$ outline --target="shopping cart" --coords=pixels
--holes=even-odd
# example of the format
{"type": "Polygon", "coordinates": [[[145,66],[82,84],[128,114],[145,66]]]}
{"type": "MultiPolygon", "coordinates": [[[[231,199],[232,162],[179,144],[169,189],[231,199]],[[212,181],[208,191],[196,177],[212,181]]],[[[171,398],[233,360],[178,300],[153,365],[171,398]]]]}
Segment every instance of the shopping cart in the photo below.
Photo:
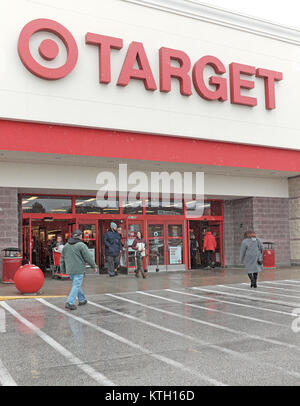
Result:
{"type": "Polygon", "coordinates": [[[64,274],[60,272],[60,263],[61,253],[56,251],[53,251],[53,262],[54,266],[52,269],[52,279],[69,279],[69,275],[68,274],[64,274]]]}

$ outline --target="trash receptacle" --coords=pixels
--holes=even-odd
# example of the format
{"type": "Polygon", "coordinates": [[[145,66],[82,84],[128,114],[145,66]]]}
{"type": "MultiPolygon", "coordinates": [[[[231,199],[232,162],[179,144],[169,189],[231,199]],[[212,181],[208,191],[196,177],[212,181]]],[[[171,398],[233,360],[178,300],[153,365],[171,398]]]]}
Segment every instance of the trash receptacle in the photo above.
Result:
{"type": "Polygon", "coordinates": [[[264,249],[263,260],[263,264],[264,268],[274,268],[276,267],[275,262],[275,252],[274,247],[273,249],[274,243],[272,242],[263,242],[265,250],[264,249]]]}
{"type": "Polygon", "coordinates": [[[14,278],[15,274],[18,269],[22,264],[22,258],[21,251],[17,248],[6,248],[1,251],[4,252],[3,257],[3,263],[2,282],[5,283],[14,283],[14,278]]]}

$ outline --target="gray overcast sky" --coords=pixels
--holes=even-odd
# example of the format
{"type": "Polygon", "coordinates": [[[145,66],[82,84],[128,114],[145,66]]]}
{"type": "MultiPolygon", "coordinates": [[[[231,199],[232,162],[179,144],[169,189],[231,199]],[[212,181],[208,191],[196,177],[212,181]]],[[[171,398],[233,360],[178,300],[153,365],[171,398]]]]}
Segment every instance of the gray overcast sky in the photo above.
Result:
{"type": "Polygon", "coordinates": [[[201,1],[199,0],[198,2],[234,11],[240,12],[247,15],[261,18],[266,20],[300,29],[300,0],[249,0],[205,0],[201,1]]]}

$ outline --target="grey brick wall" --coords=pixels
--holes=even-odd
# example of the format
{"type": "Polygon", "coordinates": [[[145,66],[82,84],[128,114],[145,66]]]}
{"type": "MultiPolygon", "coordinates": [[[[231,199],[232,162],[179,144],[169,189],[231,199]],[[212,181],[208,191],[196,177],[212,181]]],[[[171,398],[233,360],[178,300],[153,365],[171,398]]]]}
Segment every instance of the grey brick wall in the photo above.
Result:
{"type": "Polygon", "coordinates": [[[9,247],[20,247],[20,243],[21,233],[19,217],[18,200],[18,193],[16,188],[6,188],[0,187],[0,241],[1,263],[0,275],[2,281],[2,249],[9,247]]]}
{"type": "Polygon", "coordinates": [[[292,264],[296,265],[300,265],[300,176],[289,179],[289,194],[290,198],[289,205],[289,211],[290,233],[290,238],[291,260],[292,264]]]}
{"type": "Polygon", "coordinates": [[[254,229],[258,237],[265,241],[271,241],[275,243],[276,257],[276,265],[290,265],[291,260],[289,234],[289,199],[273,198],[248,198],[244,199],[233,200],[224,202],[224,236],[225,262],[226,266],[235,265],[239,265],[239,255],[240,245],[243,239],[244,233],[249,229],[254,229]]]}
{"type": "Polygon", "coordinates": [[[289,220],[289,199],[281,198],[254,198],[253,201],[254,229],[259,237],[264,241],[269,241],[274,242],[276,264],[281,265],[290,265],[291,263],[290,241],[289,220]]]}
{"type": "Polygon", "coordinates": [[[225,266],[235,265],[239,265],[239,255],[240,245],[243,239],[243,236],[246,230],[253,228],[253,199],[245,198],[247,199],[241,199],[226,201],[224,201],[224,239],[225,261],[225,266]]]}

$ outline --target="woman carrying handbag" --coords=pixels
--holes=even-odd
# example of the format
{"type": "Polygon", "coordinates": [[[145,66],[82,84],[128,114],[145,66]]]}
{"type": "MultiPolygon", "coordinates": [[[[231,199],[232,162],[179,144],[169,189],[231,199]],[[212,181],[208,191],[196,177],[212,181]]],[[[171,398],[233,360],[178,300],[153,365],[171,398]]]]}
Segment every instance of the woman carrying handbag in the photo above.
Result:
{"type": "Polygon", "coordinates": [[[143,278],[145,279],[146,277],[143,266],[144,257],[146,256],[146,244],[145,240],[144,240],[141,232],[137,232],[137,236],[132,245],[132,249],[136,250],[136,256],[135,254],[136,262],[136,267],[135,276],[139,278],[139,272],[141,272],[143,278]]]}
{"type": "Polygon", "coordinates": [[[257,288],[257,279],[258,273],[263,270],[263,257],[264,247],[262,241],[256,237],[256,232],[252,231],[247,231],[244,235],[244,239],[241,245],[240,252],[240,263],[244,264],[249,277],[251,281],[250,288],[257,288]]]}

